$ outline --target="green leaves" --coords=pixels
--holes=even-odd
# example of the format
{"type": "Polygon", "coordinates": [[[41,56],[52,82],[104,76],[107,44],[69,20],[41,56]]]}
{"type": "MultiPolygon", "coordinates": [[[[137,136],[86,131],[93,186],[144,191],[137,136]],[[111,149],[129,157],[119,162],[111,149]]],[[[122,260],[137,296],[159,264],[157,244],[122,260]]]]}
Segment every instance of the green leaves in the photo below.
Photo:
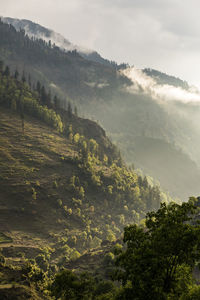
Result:
{"type": "Polygon", "coordinates": [[[69,300],[67,299],[74,300],[82,300],[103,299],[107,299],[112,300],[116,289],[114,285],[111,281],[101,281],[99,282],[94,278],[90,275],[86,273],[76,274],[68,270],[63,270],[55,276],[51,289],[52,296],[54,296],[58,299],[69,300]]]}
{"type": "MultiPolygon", "coordinates": [[[[124,235],[124,241],[127,246],[126,250],[118,256],[117,261],[120,271],[117,276],[118,280],[121,280],[124,286],[124,291],[125,299],[129,299],[126,286],[129,281],[131,282],[132,299],[167,299],[167,295],[174,291],[180,282],[180,270],[186,268],[190,270],[190,275],[196,261],[200,258],[200,229],[198,225],[191,225],[192,217],[197,208],[193,198],[187,203],[180,205],[175,203],[171,203],[167,206],[164,202],[157,212],[149,212],[146,217],[146,228],[143,229],[136,225],[132,225],[125,228],[124,235]]],[[[128,291],[130,292],[130,283],[128,291]]]]}
{"type": "Polygon", "coordinates": [[[52,109],[40,104],[39,101],[35,95],[26,84],[21,82],[14,78],[12,78],[9,74],[0,73],[0,103],[7,107],[13,111],[16,111],[20,113],[24,113],[30,115],[39,119],[56,129],[57,131],[62,133],[64,128],[63,129],[63,124],[60,115],[58,114],[52,109]]]}

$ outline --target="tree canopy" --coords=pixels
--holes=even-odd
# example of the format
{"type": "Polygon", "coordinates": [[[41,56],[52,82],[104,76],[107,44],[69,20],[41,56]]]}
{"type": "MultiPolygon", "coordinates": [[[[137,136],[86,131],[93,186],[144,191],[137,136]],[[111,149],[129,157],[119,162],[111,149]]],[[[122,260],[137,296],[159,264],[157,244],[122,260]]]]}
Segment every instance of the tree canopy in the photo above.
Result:
{"type": "Polygon", "coordinates": [[[117,274],[117,278],[122,282],[123,288],[120,299],[168,299],[169,294],[175,297],[169,299],[179,299],[183,290],[179,289],[181,282],[185,281],[184,287],[186,290],[188,282],[192,282],[192,271],[196,263],[200,257],[200,226],[194,220],[194,214],[197,210],[197,206],[195,203],[195,198],[191,198],[188,203],[184,203],[181,205],[174,203],[168,204],[162,203],[160,209],[156,212],[148,212],[146,218],[146,227],[143,228],[137,225],[131,225],[125,228],[124,237],[124,241],[127,247],[117,258],[118,269],[117,274]],[[186,273],[189,278],[185,279],[186,273]]]}

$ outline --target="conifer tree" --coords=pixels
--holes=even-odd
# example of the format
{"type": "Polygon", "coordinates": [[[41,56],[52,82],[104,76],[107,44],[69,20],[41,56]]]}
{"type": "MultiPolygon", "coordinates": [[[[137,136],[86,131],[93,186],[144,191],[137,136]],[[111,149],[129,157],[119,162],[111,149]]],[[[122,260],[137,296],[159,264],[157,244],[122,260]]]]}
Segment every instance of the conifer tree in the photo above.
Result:
{"type": "Polygon", "coordinates": [[[10,70],[8,66],[7,65],[3,73],[4,76],[10,76],[10,70]]]}
{"type": "Polygon", "coordinates": [[[14,78],[17,80],[18,80],[19,74],[18,70],[16,69],[14,74],[14,78]]]}
{"type": "Polygon", "coordinates": [[[22,82],[25,83],[26,81],[25,72],[23,70],[22,77],[22,82]]]}
{"type": "Polygon", "coordinates": [[[28,78],[28,82],[30,89],[31,87],[31,77],[29,73],[28,78]]]}
{"type": "Polygon", "coordinates": [[[74,110],[74,114],[77,118],[78,115],[78,112],[77,107],[75,104],[74,110]]]}
{"type": "Polygon", "coordinates": [[[67,108],[68,116],[71,117],[72,115],[72,108],[70,100],[68,103],[68,110],[67,108]]]}
{"type": "Polygon", "coordinates": [[[37,81],[36,88],[37,91],[40,96],[41,93],[41,85],[39,81],[37,81]]]}
{"type": "Polygon", "coordinates": [[[3,61],[0,60],[0,72],[4,71],[3,70],[3,65],[4,67],[3,61]]]}
{"type": "Polygon", "coordinates": [[[56,95],[55,94],[53,101],[55,109],[59,109],[60,107],[60,101],[56,95]]]}
{"type": "Polygon", "coordinates": [[[44,106],[45,105],[47,101],[46,102],[47,98],[46,100],[47,96],[46,91],[44,86],[42,86],[41,89],[41,102],[44,106]]]}

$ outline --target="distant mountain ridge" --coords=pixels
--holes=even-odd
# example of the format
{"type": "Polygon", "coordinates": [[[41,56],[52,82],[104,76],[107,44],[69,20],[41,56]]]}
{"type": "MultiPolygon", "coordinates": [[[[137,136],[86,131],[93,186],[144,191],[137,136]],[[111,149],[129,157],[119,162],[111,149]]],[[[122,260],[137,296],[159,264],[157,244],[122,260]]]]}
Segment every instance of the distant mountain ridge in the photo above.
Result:
{"type": "MultiPolygon", "coordinates": [[[[15,28],[18,32],[20,29],[25,30],[25,32],[28,36],[45,40],[47,42],[51,41],[52,44],[54,44],[64,51],[76,51],[83,57],[92,61],[107,65],[111,65],[112,63],[108,60],[103,58],[100,54],[93,50],[80,46],[74,44],[60,34],[52,30],[42,26],[29,20],[23,19],[19,19],[7,17],[1,17],[2,21],[6,23],[10,24],[15,27],[15,28]]],[[[115,65],[115,63],[113,63],[113,65],[115,65]]]]}
{"type": "MultiPolygon", "coordinates": [[[[26,19],[21,19],[6,17],[1,17],[2,21],[6,23],[11,24],[18,31],[21,29],[25,30],[25,33],[30,37],[40,38],[48,42],[50,41],[61,49],[67,51],[77,51],[80,55],[86,59],[99,63],[109,66],[112,66],[119,69],[128,67],[129,66],[126,62],[118,65],[116,62],[103,58],[97,51],[71,43],[70,41],[60,34],[52,30],[41,25],[26,19]]],[[[154,78],[158,84],[167,84],[186,89],[190,88],[187,82],[175,77],[153,69],[149,68],[143,68],[143,72],[147,75],[154,78]]]]}
{"type": "Polygon", "coordinates": [[[88,49],[81,49],[81,47],[75,45],[70,42],[60,34],[54,31],[40,25],[31,21],[24,19],[18,19],[6,17],[1,17],[2,21],[6,23],[10,24],[15,27],[15,28],[18,32],[20,29],[25,30],[26,34],[30,37],[40,38],[46,41],[47,43],[50,40],[63,50],[70,51],[75,50],[75,49],[80,52],[84,52],[84,51],[88,53],[92,51],[88,49]]]}
{"type": "Polygon", "coordinates": [[[177,87],[180,87],[187,90],[188,88],[189,90],[189,84],[185,81],[181,80],[181,79],[174,76],[169,75],[154,69],[149,68],[145,68],[144,70],[143,68],[143,72],[147,75],[154,78],[155,79],[157,83],[161,85],[166,84],[177,87]]]}
{"type": "MultiPolygon", "coordinates": [[[[107,65],[84,59],[77,51],[63,51],[55,45],[51,45],[41,39],[28,38],[24,30],[18,31],[11,25],[0,22],[0,57],[10,69],[13,75],[17,67],[21,78],[25,72],[27,80],[29,74],[31,78],[31,84],[36,87],[38,79],[53,96],[56,94],[62,100],[63,106],[66,110],[69,99],[77,106],[82,115],[99,121],[120,148],[127,162],[133,164],[157,178],[163,187],[184,200],[195,192],[193,187],[189,190],[181,178],[183,172],[187,181],[193,184],[194,180],[187,174],[194,170],[194,165],[192,161],[200,165],[199,145],[200,133],[197,126],[200,112],[200,106],[195,106],[170,98],[173,91],[184,93],[190,93],[179,86],[173,85],[173,77],[167,75],[157,71],[151,70],[152,77],[145,75],[144,71],[135,69],[130,78],[126,75],[126,71],[133,68],[119,70],[111,65],[107,65]],[[179,163],[185,163],[186,159],[182,159],[181,154],[175,150],[180,149],[190,157],[184,172],[174,164],[169,164],[167,159],[160,161],[154,156],[155,164],[159,164],[162,168],[155,168],[144,159],[152,160],[148,150],[152,140],[159,142],[155,144],[159,152],[160,140],[174,146],[173,155],[180,158],[179,163]],[[162,176],[162,171],[165,168],[169,169],[167,173],[173,178],[171,187],[168,185],[169,181],[162,176]],[[163,76],[163,85],[157,83],[154,77],[160,74],[163,76]],[[162,99],[162,92],[167,93],[169,87],[171,92],[169,99],[162,99]],[[145,137],[145,148],[143,145],[137,137],[145,137]],[[180,176],[174,176],[178,170],[180,176]],[[160,99],[155,99],[156,92],[160,99]],[[143,156],[138,156],[137,153],[143,153],[143,156]],[[189,163],[191,170],[187,170],[189,163]],[[171,85],[167,82],[171,79],[171,85]]],[[[166,158],[170,151],[170,147],[166,147],[166,158]]]]}

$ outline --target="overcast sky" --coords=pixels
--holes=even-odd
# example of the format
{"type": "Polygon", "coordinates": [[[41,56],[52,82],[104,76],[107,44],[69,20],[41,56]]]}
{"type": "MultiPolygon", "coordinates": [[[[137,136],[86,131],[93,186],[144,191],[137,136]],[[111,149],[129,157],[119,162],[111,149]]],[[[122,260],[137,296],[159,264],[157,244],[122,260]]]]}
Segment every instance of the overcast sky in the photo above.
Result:
{"type": "Polygon", "coordinates": [[[16,0],[0,0],[0,15],[7,17],[11,17],[28,19],[40,24],[62,34],[73,43],[87,47],[97,51],[104,57],[119,62],[126,62],[139,68],[150,67],[179,77],[186,80],[193,84],[200,86],[200,1],[196,0],[16,0]]]}

